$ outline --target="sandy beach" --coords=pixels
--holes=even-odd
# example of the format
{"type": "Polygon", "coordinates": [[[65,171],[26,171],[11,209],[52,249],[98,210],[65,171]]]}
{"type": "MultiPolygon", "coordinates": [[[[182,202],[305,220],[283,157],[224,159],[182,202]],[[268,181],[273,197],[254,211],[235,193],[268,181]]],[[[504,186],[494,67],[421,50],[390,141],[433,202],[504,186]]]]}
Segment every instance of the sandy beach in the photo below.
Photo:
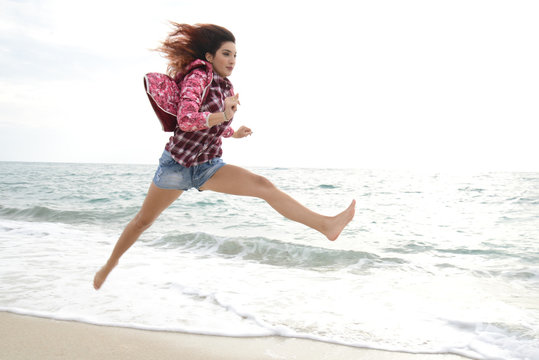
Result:
{"type": "Polygon", "coordinates": [[[413,354],[365,349],[337,345],[302,339],[274,337],[248,338],[238,338],[140,330],[116,327],[100,326],[68,321],[60,321],[0,312],[0,359],[20,360],[25,359],[98,359],[102,360],[173,359],[205,360],[218,359],[258,359],[262,360],[281,359],[372,360],[461,360],[466,358],[454,355],[413,354]]]}

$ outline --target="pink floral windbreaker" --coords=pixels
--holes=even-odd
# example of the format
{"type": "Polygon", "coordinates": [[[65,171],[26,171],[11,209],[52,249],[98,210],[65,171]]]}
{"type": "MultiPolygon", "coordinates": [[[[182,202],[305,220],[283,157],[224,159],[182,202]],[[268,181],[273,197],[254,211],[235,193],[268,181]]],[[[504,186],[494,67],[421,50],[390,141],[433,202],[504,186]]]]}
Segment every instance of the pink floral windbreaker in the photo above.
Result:
{"type": "MultiPolygon", "coordinates": [[[[149,73],[145,75],[144,80],[145,89],[149,98],[151,104],[161,124],[164,132],[173,132],[177,126],[182,127],[182,117],[179,113],[180,96],[180,89],[178,85],[187,73],[188,74],[193,70],[199,68],[203,71],[198,74],[206,76],[199,76],[195,82],[190,81],[189,86],[202,87],[202,92],[203,96],[201,100],[203,102],[207,94],[207,90],[212,80],[212,70],[211,65],[201,60],[196,60],[188,66],[184,73],[177,76],[174,80],[166,74],[156,73],[149,73]],[[178,121],[178,115],[180,115],[180,121],[178,121]]],[[[185,119],[189,122],[195,120],[192,115],[185,119]]],[[[188,128],[190,124],[186,124],[188,128]]],[[[203,114],[202,117],[207,116],[203,114]]]]}
{"type": "Polygon", "coordinates": [[[196,60],[187,67],[184,73],[178,76],[173,80],[167,75],[155,73],[150,73],[145,76],[145,87],[152,106],[162,125],[164,131],[175,131],[166,148],[177,162],[188,167],[201,163],[215,157],[220,157],[222,153],[220,137],[231,137],[235,131],[229,126],[233,119],[210,128],[208,124],[208,119],[211,113],[219,112],[224,110],[224,99],[234,94],[232,85],[229,80],[213,73],[211,64],[201,60],[196,60]]]}

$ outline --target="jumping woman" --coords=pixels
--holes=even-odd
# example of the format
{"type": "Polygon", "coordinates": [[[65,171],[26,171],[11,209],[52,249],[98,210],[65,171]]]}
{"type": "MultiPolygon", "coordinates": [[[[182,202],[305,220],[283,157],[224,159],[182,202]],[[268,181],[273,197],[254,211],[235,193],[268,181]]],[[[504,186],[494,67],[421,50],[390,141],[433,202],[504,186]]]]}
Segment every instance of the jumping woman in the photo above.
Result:
{"type": "Polygon", "coordinates": [[[251,128],[240,126],[235,132],[230,126],[239,104],[239,95],[235,94],[229,78],[235,66],[236,55],[235,36],[223,27],[207,24],[190,25],[173,23],[174,29],[159,49],[168,59],[168,76],[154,77],[149,86],[163,107],[171,106],[177,110],[174,120],[174,133],[166,145],[148,192],[140,210],[124,229],[106,263],[95,275],[93,285],[96,290],[100,288],[121,257],[156,219],[167,208],[185,191],[192,188],[236,195],[256,197],[264,200],[279,213],[289,219],[301,223],[318,231],[332,241],[336,239],[347,224],[353,219],[355,211],[355,200],[340,214],[330,217],[313,212],[276,187],[267,179],[237,166],[226,164],[222,161],[221,137],[242,138],[252,134],[251,128]],[[162,82],[163,78],[174,79],[174,86],[178,89],[176,94],[165,91],[162,82]]]}

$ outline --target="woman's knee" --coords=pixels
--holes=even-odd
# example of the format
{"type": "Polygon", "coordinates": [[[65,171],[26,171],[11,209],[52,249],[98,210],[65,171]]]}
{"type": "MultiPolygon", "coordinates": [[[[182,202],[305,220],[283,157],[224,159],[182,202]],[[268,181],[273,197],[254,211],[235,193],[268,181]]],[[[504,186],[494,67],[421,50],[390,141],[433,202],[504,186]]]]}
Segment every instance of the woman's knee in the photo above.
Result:
{"type": "Polygon", "coordinates": [[[259,197],[264,199],[271,195],[277,188],[276,187],[272,182],[265,177],[260,175],[255,175],[254,181],[256,185],[257,190],[258,188],[259,197]]]}
{"type": "Polygon", "coordinates": [[[140,212],[133,218],[132,223],[137,230],[140,231],[144,231],[150,227],[152,227],[151,226],[155,220],[155,218],[150,217],[140,212]]]}

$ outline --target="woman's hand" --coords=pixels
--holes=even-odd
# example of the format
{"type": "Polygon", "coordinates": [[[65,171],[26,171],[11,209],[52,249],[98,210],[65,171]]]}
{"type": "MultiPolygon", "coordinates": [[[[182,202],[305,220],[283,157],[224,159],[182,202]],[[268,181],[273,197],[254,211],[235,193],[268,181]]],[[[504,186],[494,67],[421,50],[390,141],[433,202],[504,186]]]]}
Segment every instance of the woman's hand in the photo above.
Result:
{"type": "Polygon", "coordinates": [[[224,102],[225,110],[224,110],[226,118],[226,119],[231,120],[237,110],[237,106],[240,104],[239,99],[239,94],[236,94],[236,95],[229,97],[226,98],[224,102]]]}
{"type": "Polygon", "coordinates": [[[236,130],[232,136],[232,137],[237,138],[242,138],[247,136],[252,135],[252,130],[249,128],[245,126],[241,126],[238,130],[236,130]]]}
{"type": "Polygon", "coordinates": [[[238,108],[238,105],[240,105],[239,98],[239,94],[229,97],[225,98],[224,105],[225,108],[223,112],[212,113],[209,117],[207,121],[208,127],[212,127],[220,124],[226,121],[230,121],[233,117],[238,108]]]}

